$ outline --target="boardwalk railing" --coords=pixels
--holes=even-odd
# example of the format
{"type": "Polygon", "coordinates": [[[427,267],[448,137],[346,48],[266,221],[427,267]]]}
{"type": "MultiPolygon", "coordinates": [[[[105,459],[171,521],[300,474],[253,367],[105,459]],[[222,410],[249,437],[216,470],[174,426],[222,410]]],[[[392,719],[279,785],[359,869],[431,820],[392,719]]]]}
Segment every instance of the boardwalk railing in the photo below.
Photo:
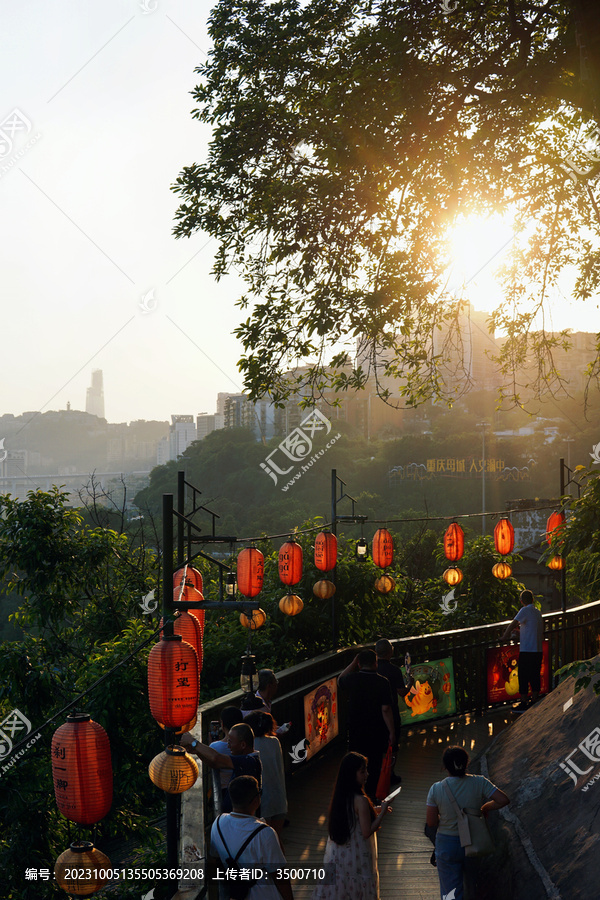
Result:
{"type": "MultiPolygon", "coordinates": [[[[407,650],[416,664],[451,656],[453,660],[457,713],[479,712],[488,707],[486,656],[488,648],[502,645],[500,638],[509,622],[505,622],[392,640],[395,658],[401,663],[407,650]]],[[[284,740],[284,752],[304,739],[304,696],[325,681],[338,675],[356,655],[357,646],[323,654],[277,674],[279,685],[278,694],[273,703],[273,713],[279,723],[292,721],[292,728],[284,740]]],[[[550,663],[551,675],[563,666],[576,660],[591,658],[600,652],[600,601],[570,610],[544,614],[544,637],[550,642],[550,663]]],[[[210,787],[212,778],[199,779],[198,789],[186,792],[182,798],[181,837],[181,859],[185,864],[206,857],[206,846],[199,843],[213,816],[210,787]]],[[[209,741],[208,729],[210,721],[219,719],[219,713],[226,706],[239,705],[243,692],[235,691],[200,706],[195,734],[205,742],[209,741]]],[[[346,726],[346,705],[341,702],[339,710],[339,740],[344,739],[346,726]]],[[[293,776],[294,767],[288,752],[284,753],[287,777],[293,776]]],[[[318,754],[311,762],[318,760],[318,754]]]]}

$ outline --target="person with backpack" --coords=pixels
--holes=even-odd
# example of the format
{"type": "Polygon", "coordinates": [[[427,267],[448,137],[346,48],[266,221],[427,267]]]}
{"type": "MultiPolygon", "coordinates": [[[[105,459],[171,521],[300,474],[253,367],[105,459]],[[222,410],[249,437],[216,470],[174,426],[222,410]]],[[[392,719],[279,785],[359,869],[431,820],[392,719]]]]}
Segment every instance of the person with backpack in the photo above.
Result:
{"type": "Polygon", "coordinates": [[[220,859],[222,866],[221,873],[229,871],[229,878],[224,882],[219,880],[220,896],[240,900],[278,900],[279,896],[287,900],[294,900],[289,878],[277,878],[277,870],[287,870],[288,866],[275,831],[255,816],[261,801],[261,796],[257,780],[251,776],[240,776],[230,781],[229,790],[233,811],[218,816],[211,828],[211,853],[220,859]],[[252,879],[232,877],[232,873],[243,869],[247,871],[259,870],[270,873],[268,881],[257,882],[252,879]]]}

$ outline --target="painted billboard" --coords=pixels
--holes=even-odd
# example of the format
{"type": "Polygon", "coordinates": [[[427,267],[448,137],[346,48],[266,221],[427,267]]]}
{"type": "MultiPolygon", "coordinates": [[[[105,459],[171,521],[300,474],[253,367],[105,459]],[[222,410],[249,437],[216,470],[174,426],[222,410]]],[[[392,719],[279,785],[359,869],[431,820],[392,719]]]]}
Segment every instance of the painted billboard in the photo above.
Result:
{"type": "MultiPolygon", "coordinates": [[[[509,645],[501,647],[489,648],[487,652],[487,698],[489,703],[504,703],[519,700],[518,667],[519,649],[518,645],[509,645]]],[[[541,690],[542,694],[548,693],[549,689],[550,670],[549,665],[549,641],[544,641],[542,649],[541,690]]]]}
{"type": "MultiPolygon", "coordinates": [[[[399,707],[402,725],[456,714],[456,701],[452,657],[440,660],[411,665],[412,685],[408,694],[404,698],[398,697],[399,707]]],[[[404,666],[402,670],[405,679],[405,683],[409,683],[404,666]]]]}
{"type": "Polygon", "coordinates": [[[338,735],[338,697],[337,678],[332,678],[322,684],[304,697],[304,713],[306,748],[306,759],[310,759],[314,755],[338,735]]]}

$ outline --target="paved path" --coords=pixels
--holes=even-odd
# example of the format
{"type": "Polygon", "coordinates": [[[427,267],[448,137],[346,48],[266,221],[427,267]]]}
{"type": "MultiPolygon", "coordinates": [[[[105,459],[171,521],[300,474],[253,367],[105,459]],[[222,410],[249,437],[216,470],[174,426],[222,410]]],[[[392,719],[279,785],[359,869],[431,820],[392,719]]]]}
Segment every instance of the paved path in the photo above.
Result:
{"type": "MultiPolygon", "coordinates": [[[[404,728],[396,770],[403,778],[402,790],[391,814],[378,834],[381,900],[439,900],[440,894],[436,870],[428,863],[433,847],[423,833],[427,792],[432,783],[442,778],[441,759],[444,748],[455,744],[465,747],[472,758],[488,745],[492,738],[513,721],[516,716],[509,707],[485,713],[479,717],[468,715],[442,722],[432,722],[427,725],[404,728]]],[[[329,800],[343,750],[311,766],[300,767],[288,790],[291,825],[282,832],[286,854],[290,866],[318,867],[322,860],[327,834],[326,819],[329,800]]],[[[294,889],[295,900],[308,900],[314,888],[296,883],[294,889]]]]}

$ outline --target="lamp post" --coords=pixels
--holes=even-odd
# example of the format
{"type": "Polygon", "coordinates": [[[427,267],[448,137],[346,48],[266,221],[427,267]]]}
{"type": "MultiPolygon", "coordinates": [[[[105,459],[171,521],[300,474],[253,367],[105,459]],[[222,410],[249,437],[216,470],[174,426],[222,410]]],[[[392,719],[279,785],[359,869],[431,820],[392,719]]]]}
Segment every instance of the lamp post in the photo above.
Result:
{"type": "MultiPolygon", "coordinates": [[[[344,489],[346,485],[337,475],[336,469],[331,469],[331,531],[337,538],[337,523],[340,521],[363,524],[367,518],[366,516],[355,515],[355,499],[346,493],[344,489]],[[352,507],[352,515],[348,516],[344,515],[338,515],[337,510],[337,503],[344,499],[351,499],[352,507]],[[340,487],[340,497],[337,496],[337,487],[339,481],[340,487]]],[[[338,640],[338,630],[336,618],[336,594],[334,593],[331,598],[331,611],[332,643],[333,649],[337,648],[338,640]]],[[[336,582],[336,567],[332,571],[332,580],[335,585],[336,582]]],[[[367,548],[365,541],[363,549],[367,548]]]]}
{"type": "Polygon", "coordinates": [[[482,536],[485,536],[486,532],[486,526],[485,515],[486,507],[485,484],[485,465],[486,461],[485,452],[485,429],[489,427],[489,423],[481,422],[475,426],[482,429],[482,536]]]}

